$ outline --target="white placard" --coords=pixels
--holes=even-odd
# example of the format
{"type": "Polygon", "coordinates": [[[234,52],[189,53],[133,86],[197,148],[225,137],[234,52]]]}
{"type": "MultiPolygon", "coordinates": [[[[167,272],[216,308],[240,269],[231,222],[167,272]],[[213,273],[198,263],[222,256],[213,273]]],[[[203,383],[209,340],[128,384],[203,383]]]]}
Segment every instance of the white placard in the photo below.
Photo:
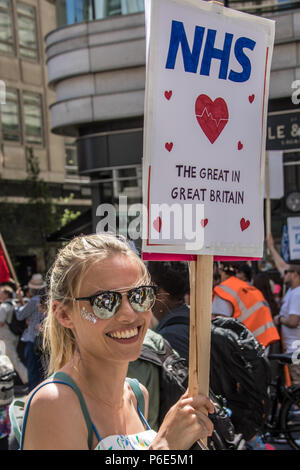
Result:
{"type": "Polygon", "coordinates": [[[295,260],[300,259],[300,217],[289,217],[288,219],[287,217],[288,226],[289,246],[290,256],[290,260],[295,260]]]}
{"type": "Polygon", "coordinates": [[[261,257],[263,253],[263,210],[266,119],[270,69],[274,38],[274,22],[226,8],[220,5],[199,0],[145,0],[147,44],[143,174],[143,201],[147,211],[145,237],[143,244],[143,252],[194,254],[208,254],[230,256],[261,257]]]}
{"type": "MultiPolygon", "coordinates": [[[[269,174],[270,192],[270,196],[269,194],[270,199],[281,199],[284,195],[284,183],[283,160],[283,151],[268,151],[269,163],[269,174]]],[[[265,192],[265,198],[267,197],[266,190],[265,192]]],[[[266,176],[267,179],[267,175],[266,176]]]]}

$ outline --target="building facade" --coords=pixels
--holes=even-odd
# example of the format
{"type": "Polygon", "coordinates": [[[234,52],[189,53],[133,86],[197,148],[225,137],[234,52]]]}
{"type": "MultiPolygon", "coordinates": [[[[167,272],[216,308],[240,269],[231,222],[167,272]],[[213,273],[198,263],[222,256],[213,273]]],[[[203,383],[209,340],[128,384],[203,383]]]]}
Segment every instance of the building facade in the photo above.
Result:
{"type": "MultiPolygon", "coordinates": [[[[0,0],[0,230],[17,270],[28,269],[44,271],[45,263],[42,238],[47,236],[46,221],[44,225],[45,233],[39,234],[34,230],[32,221],[38,219],[38,214],[33,214],[37,206],[30,204],[38,194],[34,194],[34,186],[30,182],[35,177],[30,173],[29,156],[34,157],[36,164],[36,177],[47,192],[46,198],[51,198],[52,203],[84,211],[90,204],[90,192],[83,189],[82,178],[78,178],[75,147],[73,139],[55,135],[51,132],[49,108],[55,99],[55,93],[48,86],[44,39],[48,32],[56,28],[55,8],[46,1],[30,0],[0,0]],[[65,198],[69,198],[67,205],[65,198]]],[[[20,271],[21,279],[24,273],[20,271]]]]}
{"type": "MultiPolygon", "coordinates": [[[[56,6],[57,28],[47,34],[45,38],[49,83],[56,93],[56,99],[50,109],[52,132],[76,138],[80,175],[90,175],[93,201],[93,229],[97,223],[97,207],[102,202],[116,202],[120,194],[128,196],[128,203],[141,200],[141,171],[145,70],[145,31],[143,1],[135,0],[59,0],[50,2],[56,6]]],[[[300,2],[275,0],[244,1],[228,0],[226,6],[271,18],[276,21],[276,35],[271,74],[268,127],[267,151],[277,151],[281,158],[284,177],[284,192],[278,199],[271,200],[272,230],[277,240],[281,238],[282,229],[287,217],[300,215],[300,140],[298,131],[300,124],[298,97],[300,98],[300,2]]]]}

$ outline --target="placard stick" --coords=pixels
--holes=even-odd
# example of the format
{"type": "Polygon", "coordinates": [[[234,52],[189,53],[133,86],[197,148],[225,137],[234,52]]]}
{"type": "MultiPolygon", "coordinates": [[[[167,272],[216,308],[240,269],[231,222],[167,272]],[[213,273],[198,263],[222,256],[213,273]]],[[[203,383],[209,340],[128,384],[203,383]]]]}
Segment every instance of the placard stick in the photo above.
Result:
{"type": "Polygon", "coordinates": [[[197,261],[191,262],[190,283],[190,338],[189,361],[189,391],[191,396],[201,393],[207,396],[209,395],[210,352],[211,332],[212,287],[213,277],[213,255],[197,256],[197,261]]]}
{"type": "Polygon", "coordinates": [[[4,254],[5,258],[11,273],[16,284],[16,287],[20,287],[18,286],[20,285],[15,272],[14,268],[12,264],[8,253],[2,236],[0,232],[0,241],[4,254]]]}
{"type": "Polygon", "coordinates": [[[189,352],[189,392],[191,396],[197,395],[198,391],[198,368],[197,364],[198,356],[196,336],[197,336],[196,319],[196,267],[197,261],[191,261],[190,264],[190,329],[189,352]]]}
{"type": "Polygon", "coordinates": [[[205,255],[201,256],[197,256],[196,279],[196,331],[198,360],[198,392],[207,395],[209,394],[210,353],[211,337],[212,304],[213,263],[213,256],[209,255],[205,255]]]}

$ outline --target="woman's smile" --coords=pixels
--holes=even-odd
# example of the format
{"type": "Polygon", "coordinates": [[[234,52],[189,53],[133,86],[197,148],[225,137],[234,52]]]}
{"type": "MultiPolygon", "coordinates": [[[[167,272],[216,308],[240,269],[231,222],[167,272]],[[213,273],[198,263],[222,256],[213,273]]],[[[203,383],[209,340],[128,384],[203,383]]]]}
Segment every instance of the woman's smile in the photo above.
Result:
{"type": "Polygon", "coordinates": [[[139,327],[129,327],[125,329],[124,328],[107,333],[106,334],[108,337],[118,342],[125,343],[133,343],[138,340],[141,327],[142,326],[137,326],[139,327]]]}

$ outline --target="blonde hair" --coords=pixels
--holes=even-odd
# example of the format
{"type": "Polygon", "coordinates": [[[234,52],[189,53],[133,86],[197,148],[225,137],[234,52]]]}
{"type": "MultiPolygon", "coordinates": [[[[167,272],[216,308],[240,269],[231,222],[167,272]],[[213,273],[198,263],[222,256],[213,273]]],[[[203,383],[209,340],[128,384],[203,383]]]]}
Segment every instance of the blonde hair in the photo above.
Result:
{"type": "Polygon", "coordinates": [[[82,280],[84,275],[92,264],[99,261],[115,255],[124,255],[133,258],[141,269],[142,278],[146,283],[150,282],[150,277],[144,263],[139,257],[130,247],[125,239],[108,233],[102,233],[88,236],[80,236],[75,238],[63,248],[59,251],[55,261],[48,275],[48,306],[47,313],[44,324],[43,346],[48,357],[48,374],[50,375],[62,367],[72,359],[76,345],[74,336],[72,330],[64,327],[57,319],[53,307],[53,302],[58,301],[63,305],[74,307],[74,299],[78,294],[82,280]]]}

